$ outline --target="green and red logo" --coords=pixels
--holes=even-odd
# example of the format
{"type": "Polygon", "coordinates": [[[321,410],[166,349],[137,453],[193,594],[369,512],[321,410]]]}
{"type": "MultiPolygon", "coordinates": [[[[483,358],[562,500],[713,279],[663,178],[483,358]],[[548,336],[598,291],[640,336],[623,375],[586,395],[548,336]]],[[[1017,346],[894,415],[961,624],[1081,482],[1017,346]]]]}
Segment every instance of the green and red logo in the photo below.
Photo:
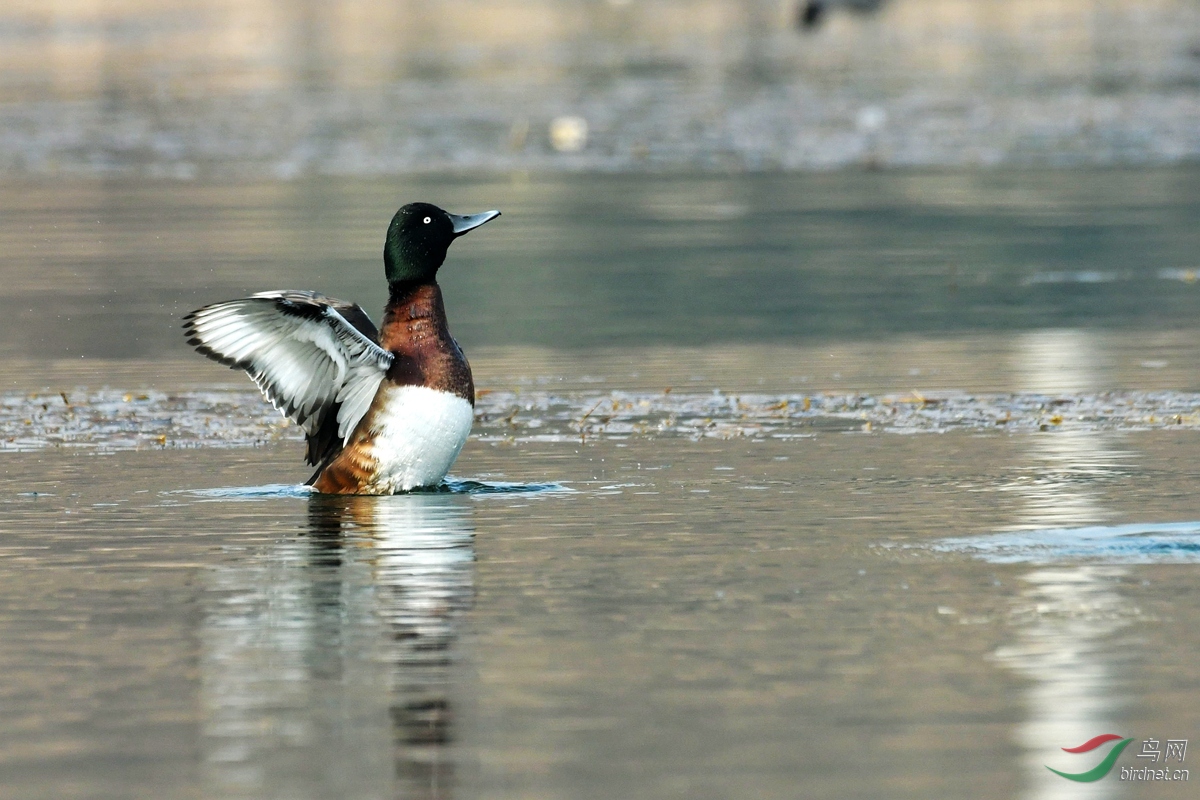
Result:
{"type": "Polygon", "coordinates": [[[1093,782],[1105,777],[1112,769],[1123,750],[1134,740],[1130,738],[1124,738],[1115,734],[1102,734],[1091,739],[1079,746],[1070,748],[1061,748],[1066,752],[1076,754],[1091,752],[1110,742],[1119,740],[1118,744],[1112,747],[1102,761],[1090,770],[1078,773],[1068,773],[1046,766],[1054,773],[1072,781],[1081,782],[1093,782]]]}

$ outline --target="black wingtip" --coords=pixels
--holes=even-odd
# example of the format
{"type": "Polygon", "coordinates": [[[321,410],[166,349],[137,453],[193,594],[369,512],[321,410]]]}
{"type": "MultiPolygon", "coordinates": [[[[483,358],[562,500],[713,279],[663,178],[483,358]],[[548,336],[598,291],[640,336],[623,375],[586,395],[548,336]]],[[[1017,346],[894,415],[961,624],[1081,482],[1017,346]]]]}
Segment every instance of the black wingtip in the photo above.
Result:
{"type": "Polygon", "coordinates": [[[198,353],[231,369],[247,369],[251,366],[246,362],[232,359],[218,353],[196,339],[192,339],[187,342],[194,347],[198,353]]]}

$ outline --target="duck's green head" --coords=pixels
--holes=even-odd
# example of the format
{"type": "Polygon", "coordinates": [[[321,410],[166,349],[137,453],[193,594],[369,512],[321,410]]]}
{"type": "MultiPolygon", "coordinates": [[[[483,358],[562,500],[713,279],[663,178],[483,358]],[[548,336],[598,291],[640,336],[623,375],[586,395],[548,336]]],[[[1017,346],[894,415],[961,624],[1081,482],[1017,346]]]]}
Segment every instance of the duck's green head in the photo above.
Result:
{"type": "Polygon", "coordinates": [[[448,248],[453,240],[499,216],[500,212],[495,210],[467,216],[453,215],[430,203],[411,203],[400,208],[394,216],[388,229],[384,251],[385,271],[389,283],[406,282],[432,282],[446,257],[448,248]]]}

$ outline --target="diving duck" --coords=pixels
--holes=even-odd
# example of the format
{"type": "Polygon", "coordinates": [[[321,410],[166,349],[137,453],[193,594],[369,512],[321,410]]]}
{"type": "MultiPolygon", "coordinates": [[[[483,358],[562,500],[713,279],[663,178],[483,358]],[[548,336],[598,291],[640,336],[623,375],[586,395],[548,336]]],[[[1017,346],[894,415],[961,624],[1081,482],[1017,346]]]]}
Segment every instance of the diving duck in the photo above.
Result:
{"type": "Polygon", "coordinates": [[[183,317],[188,342],[202,354],[229,367],[246,371],[273,405],[306,431],[307,462],[317,468],[307,483],[321,493],[385,495],[439,485],[461,450],[473,424],[475,394],[470,365],[450,332],[437,276],[453,240],[501,215],[496,210],[460,217],[428,203],[411,203],[399,209],[388,226],[383,259],[390,295],[379,330],[360,306],[309,291],[287,290],[261,292],[247,298],[207,305],[183,317]]]}

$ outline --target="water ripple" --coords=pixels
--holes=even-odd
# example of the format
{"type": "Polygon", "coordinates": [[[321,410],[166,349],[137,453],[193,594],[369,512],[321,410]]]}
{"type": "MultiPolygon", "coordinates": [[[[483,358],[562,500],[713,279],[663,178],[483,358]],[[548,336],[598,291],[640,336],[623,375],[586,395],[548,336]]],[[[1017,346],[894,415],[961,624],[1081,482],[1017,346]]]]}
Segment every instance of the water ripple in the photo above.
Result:
{"type": "Polygon", "coordinates": [[[1168,523],[1133,523],[1120,525],[1045,529],[997,533],[979,536],[944,539],[932,546],[933,551],[966,553],[992,563],[1048,563],[1069,560],[1087,560],[1113,564],[1146,563],[1188,563],[1200,561],[1200,521],[1168,523]]]}
{"type": "MultiPolygon", "coordinates": [[[[436,487],[421,488],[402,494],[417,495],[456,494],[473,495],[561,493],[576,491],[561,484],[553,482],[527,484],[501,481],[485,481],[449,477],[436,487]]],[[[288,498],[307,498],[317,493],[309,486],[301,484],[268,484],[258,486],[179,490],[167,494],[184,494],[208,500],[250,500],[288,498]]]]}

